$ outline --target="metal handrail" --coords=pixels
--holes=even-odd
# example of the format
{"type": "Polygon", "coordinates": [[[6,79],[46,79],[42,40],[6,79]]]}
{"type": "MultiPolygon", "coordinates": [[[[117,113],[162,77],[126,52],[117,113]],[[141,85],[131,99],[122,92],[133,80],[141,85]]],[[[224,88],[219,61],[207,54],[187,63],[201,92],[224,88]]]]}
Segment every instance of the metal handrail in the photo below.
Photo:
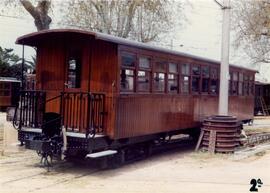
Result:
{"type": "Polygon", "coordinates": [[[52,120],[44,122],[43,117],[45,112],[46,112],[45,108],[46,104],[52,101],[60,98],[60,117],[56,119],[61,119],[61,125],[63,125],[67,128],[71,128],[72,130],[79,129],[79,131],[86,131],[86,137],[93,136],[97,133],[102,133],[104,129],[104,116],[106,115],[105,110],[105,93],[79,92],[61,92],[61,94],[46,100],[46,92],[38,90],[25,90],[21,91],[20,102],[20,106],[18,102],[16,107],[15,112],[13,119],[13,125],[15,129],[19,129],[25,125],[30,126],[34,126],[43,127],[51,122],[56,121],[52,120]],[[19,122],[17,121],[18,110],[20,110],[20,115],[19,122]],[[33,94],[39,92],[43,94],[33,94]]]}

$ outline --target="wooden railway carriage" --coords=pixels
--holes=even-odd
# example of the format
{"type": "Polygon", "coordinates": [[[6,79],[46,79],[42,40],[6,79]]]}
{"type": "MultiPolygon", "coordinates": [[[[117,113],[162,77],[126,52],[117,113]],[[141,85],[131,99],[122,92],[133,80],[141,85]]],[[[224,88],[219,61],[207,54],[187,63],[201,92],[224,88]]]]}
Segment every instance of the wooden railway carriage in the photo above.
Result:
{"type": "Polygon", "coordinates": [[[19,93],[18,95],[20,88],[20,81],[15,78],[9,77],[0,77],[0,109],[5,109],[8,107],[15,107],[19,99],[19,93]]]}
{"type": "MultiPolygon", "coordinates": [[[[36,85],[36,91],[21,91],[20,118],[17,123],[19,127],[19,140],[28,144],[28,148],[38,148],[34,145],[37,136],[41,133],[51,136],[60,135],[60,131],[52,132],[62,126],[66,132],[67,155],[87,154],[108,149],[119,150],[132,144],[150,144],[155,140],[163,139],[167,136],[179,133],[194,133],[194,128],[198,128],[202,120],[209,115],[217,114],[218,106],[219,71],[219,62],[178,52],[151,46],[99,33],[67,29],[47,30],[26,35],[17,39],[17,44],[32,46],[37,48],[36,85]]],[[[230,83],[229,114],[236,115],[241,121],[253,119],[254,89],[254,78],[255,70],[230,65],[230,83]]],[[[64,146],[62,141],[59,146],[64,146]]]]}

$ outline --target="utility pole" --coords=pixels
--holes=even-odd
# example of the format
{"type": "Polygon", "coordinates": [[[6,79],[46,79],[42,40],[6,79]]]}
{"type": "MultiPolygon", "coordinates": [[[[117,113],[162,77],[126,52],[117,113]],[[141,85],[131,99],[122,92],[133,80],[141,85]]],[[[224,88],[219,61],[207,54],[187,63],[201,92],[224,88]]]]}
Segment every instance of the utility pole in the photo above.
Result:
{"type": "Polygon", "coordinates": [[[219,100],[219,107],[218,111],[219,115],[223,115],[227,116],[228,114],[228,102],[229,96],[228,98],[229,84],[229,57],[230,37],[230,8],[231,10],[230,4],[230,0],[223,0],[223,5],[221,4],[216,0],[214,1],[220,6],[223,11],[223,15],[222,34],[222,41],[221,56],[220,75],[220,79],[219,100]]]}

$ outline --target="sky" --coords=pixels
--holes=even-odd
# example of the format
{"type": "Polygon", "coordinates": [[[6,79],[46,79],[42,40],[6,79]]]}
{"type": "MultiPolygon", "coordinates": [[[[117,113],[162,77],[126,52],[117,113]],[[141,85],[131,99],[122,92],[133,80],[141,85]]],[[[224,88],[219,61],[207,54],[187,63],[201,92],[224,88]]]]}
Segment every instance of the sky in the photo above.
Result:
{"type": "MultiPolygon", "coordinates": [[[[178,28],[171,38],[171,42],[169,46],[167,43],[168,48],[195,55],[213,59],[220,60],[221,54],[221,43],[222,21],[222,11],[219,6],[215,2],[214,0],[190,0],[190,5],[185,7],[185,14],[188,21],[183,28],[178,28]]],[[[36,31],[33,20],[29,14],[25,14],[21,17],[12,18],[12,12],[8,14],[10,17],[4,16],[0,14],[0,46],[7,48],[13,48],[16,53],[21,56],[21,46],[15,45],[16,38],[22,35],[36,31]]],[[[232,45],[230,51],[230,63],[237,65],[253,68],[262,71],[260,78],[264,77],[270,81],[270,70],[268,70],[268,65],[262,65],[262,67],[254,66],[242,50],[236,50],[232,45]]],[[[32,48],[26,47],[26,55],[28,58],[35,53],[32,48]]],[[[52,23],[51,28],[57,28],[57,21],[56,23],[52,23]]],[[[231,33],[231,44],[233,41],[233,33],[231,33]]],[[[159,45],[164,46],[162,42],[159,45]]]]}

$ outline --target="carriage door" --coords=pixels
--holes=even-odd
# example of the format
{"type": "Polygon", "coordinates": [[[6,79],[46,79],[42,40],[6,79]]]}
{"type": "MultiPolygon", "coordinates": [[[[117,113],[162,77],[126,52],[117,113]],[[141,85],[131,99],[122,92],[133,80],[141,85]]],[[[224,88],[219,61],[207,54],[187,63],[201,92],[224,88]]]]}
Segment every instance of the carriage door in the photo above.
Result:
{"type": "Polygon", "coordinates": [[[79,92],[81,91],[81,87],[82,71],[81,73],[82,65],[82,53],[81,49],[77,48],[69,48],[66,55],[66,73],[65,80],[64,84],[65,92],[79,92]]]}
{"type": "Polygon", "coordinates": [[[64,91],[62,95],[62,111],[63,122],[68,131],[69,130],[79,132],[83,132],[85,129],[84,122],[84,118],[86,111],[85,107],[87,106],[87,90],[84,85],[82,85],[83,79],[86,79],[87,74],[83,73],[83,51],[82,46],[78,48],[72,47],[67,50],[66,59],[66,73],[64,85],[64,91]]]}

